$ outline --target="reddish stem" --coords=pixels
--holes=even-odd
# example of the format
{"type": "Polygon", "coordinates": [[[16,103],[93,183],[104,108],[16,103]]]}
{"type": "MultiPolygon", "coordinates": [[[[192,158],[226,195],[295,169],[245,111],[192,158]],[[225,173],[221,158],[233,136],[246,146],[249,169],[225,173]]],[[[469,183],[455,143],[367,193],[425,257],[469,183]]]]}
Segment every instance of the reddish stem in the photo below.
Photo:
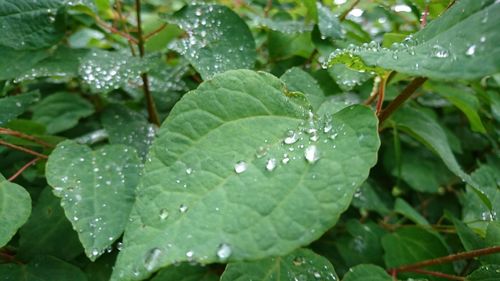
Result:
{"type": "Polygon", "coordinates": [[[0,145],[11,148],[12,149],[20,151],[39,157],[39,158],[48,159],[48,156],[37,152],[26,148],[9,143],[2,140],[0,140],[0,145]]]}
{"type": "Polygon", "coordinates": [[[422,269],[413,269],[415,270],[411,270],[411,272],[417,273],[434,276],[451,280],[457,280],[461,281],[465,280],[465,278],[460,276],[452,275],[439,272],[426,270],[422,269]]]}
{"type": "Polygon", "coordinates": [[[427,19],[429,12],[429,6],[428,3],[425,7],[425,9],[423,13],[422,12],[421,23],[421,28],[424,28],[425,27],[427,23],[427,19]]]}
{"type": "Polygon", "coordinates": [[[385,95],[385,91],[386,79],[385,77],[381,78],[381,80],[379,84],[378,93],[377,98],[378,96],[376,107],[376,112],[377,116],[380,114],[382,107],[385,95]]]}
{"type": "Polygon", "coordinates": [[[33,136],[25,134],[24,133],[5,128],[0,128],[0,134],[9,135],[28,140],[36,143],[48,148],[52,148],[55,146],[33,136]]]}
{"type": "Polygon", "coordinates": [[[138,40],[130,35],[130,34],[123,32],[112,26],[108,24],[104,21],[98,17],[95,17],[96,22],[102,27],[110,31],[115,34],[117,34],[128,40],[130,42],[135,43],[133,44],[138,44],[138,40]]]}
{"type": "Polygon", "coordinates": [[[162,24],[160,27],[155,30],[144,36],[144,40],[146,41],[150,38],[162,31],[167,25],[168,24],[162,24]]]}
{"type": "Polygon", "coordinates": [[[20,175],[28,168],[36,163],[36,162],[41,159],[39,158],[38,157],[33,159],[22,167],[14,174],[7,180],[9,181],[13,181],[20,175]]]}

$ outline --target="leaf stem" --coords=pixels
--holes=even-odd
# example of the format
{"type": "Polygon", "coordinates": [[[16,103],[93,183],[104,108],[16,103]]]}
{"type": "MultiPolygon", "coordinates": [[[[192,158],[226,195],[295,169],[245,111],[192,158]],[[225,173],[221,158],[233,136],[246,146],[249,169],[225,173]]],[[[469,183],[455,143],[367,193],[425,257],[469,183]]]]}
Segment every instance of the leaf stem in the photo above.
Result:
{"type": "Polygon", "coordinates": [[[418,270],[423,267],[442,264],[451,262],[459,260],[468,259],[476,257],[498,253],[500,253],[500,246],[493,246],[495,247],[490,247],[459,253],[453,254],[446,256],[422,261],[412,264],[402,266],[392,269],[387,270],[390,272],[396,271],[397,272],[417,272],[414,270],[418,270]]]}
{"type": "Polygon", "coordinates": [[[33,165],[39,160],[42,159],[38,157],[36,158],[35,158],[30,161],[22,167],[14,174],[7,180],[9,181],[13,181],[20,175],[28,168],[33,165]]]}
{"type": "Polygon", "coordinates": [[[440,272],[432,271],[421,269],[415,269],[411,272],[422,274],[434,276],[451,280],[456,280],[461,281],[465,280],[465,278],[460,276],[447,274],[445,273],[440,272]]]}
{"type": "Polygon", "coordinates": [[[378,86],[378,95],[376,107],[376,112],[377,116],[380,114],[382,107],[385,95],[385,91],[386,81],[387,81],[386,77],[381,77],[381,79],[378,86]]]}
{"type": "Polygon", "coordinates": [[[379,124],[381,124],[408,99],[409,99],[414,92],[428,79],[424,77],[418,77],[414,79],[410,82],[410,83],[401,93],[401,94],[396,97],[386,108],[382,110],[378,116],[379,118],[379,124]]]}
{"type": "MultiPolygon", "coordinates": [[[[149,120],[150,122],[159,126],[160,124],[159,118],[154,101],[149,86],[149,81],[147,72],[140,75],[143,83],[143,90],[145,95],[149,120]]],[[[141,0],[135,0],[136,7],[136,11],[138,34],[138,44],[140,57],[143,58],[145,54],[144,45],[144,39],[142,31],[141,14],[141,0]]]]}
{"type": "Polygon", "coordinates": [[[105,22],[105,21],[96,16],[95,19],[96,23],[105,29],[106,29],[113,33],[121,36],[126,39],[130,42],[135,43],[133,44],[138,44],[138,40],[129,34],[126,33],[121,31],[105,22]]]}
{"type": "Polygon", "coordinates": [[[162,31],[166,26],[167,28],[167,24],[162,24],[160,27],[155,30],[144,36],[144,40],[146,41],[150,38],[162,31]]]}
{"type": "Polygon", "coordinates": [[[33,136],[25,134],[21,132],[5,128],[1,128],[0,126],[0,134],[9,135],[13,136],[27,140],[34,142],[48,148],[52,148],[55,146],[33,136]]]}
{"type": "Polygon", "coordinates": [[[11,148],[12,149],[20,151],[39,157],[39,158],[48,159],[48,156],[37,152],[30,149],[26,148],[16,145],[0,140],[0,145],[11,148]]]}
{"type": "MultiPolygon", "coordinates": [[[[127,26],[127,23],[123,15],[122,9],[121,2],[120,0],[116,0],[115,3],[116,9],[120,23],[121,23],[126,34],[130,35],[130,33],[127,26]]],[[[136,56],[134,47],[131,41],[130,40],[128,41],[129,47],[133,56],[136,56]]]]}

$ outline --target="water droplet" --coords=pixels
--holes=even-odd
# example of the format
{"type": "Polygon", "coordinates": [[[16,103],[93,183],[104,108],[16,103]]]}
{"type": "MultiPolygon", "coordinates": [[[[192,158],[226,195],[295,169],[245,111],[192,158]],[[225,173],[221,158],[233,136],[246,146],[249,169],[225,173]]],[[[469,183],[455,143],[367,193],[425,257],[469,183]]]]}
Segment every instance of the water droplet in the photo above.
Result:
{"type": "Polygon", "coordinates": [[[93,249],[91,254],[93,255],[91,256],[98,256],[99,255],[99,251],[97,249],[93,249]]]}
{"type": "Polygon", "coordinates": [[[292,262],[295,266],[300,266],[304,264],[305,263],[305,259],[302,257],[295,257],[292,262]]]}
{"type": "Polygon", "coordinates": [[[117,250],[120,251],[123,249],[123,243],[122,242],[118,242],[117,245],[117,250]]]}
{"type": "Polygon", "coordinates": [[[319,160],[319,152],[318,148],[314,145],[310,145],[305,149],[304,156],[307,161],[312,164],[319,160]]]}
{"type": "Polygon", "coordinates": [[[443,46],[438,45],[434,45],[432,48],[432,55],[433,57],[442,58],[447,58],[449,55],[449,51],[442,47],[443,46]]]}
{"type": "Polygon", "coordinates": [[[244,161],[240,161],[235,164],[234,169],[237,174],[240,174],[246,171],[247,167],[247,163],[244,161]]]}
{"type": "Polygon", "coordinates": [[[158,262],[158,260],[162,252],[159,248],[153,248],[146,253],[144,261],[144,264],[147,270],[150,271],[154,269],[158,262]]]}
{"type": "Polygon", "coordinates": [[[327,133],[331,131],[333,127],[331,123],[327,123],[324,128],[323,130],[325,134],[326,133],[327,133]]]}
{"type": "Polygon", "coordinates": [[[265,156],[267,154],[268,150],[266,147],[262,146],[261,146],[257,149],[256,153],[256,157],[259,158],[261,158],[265,156]]]}
{"type": "Polygon", "coordinates": [[[472,45],[467,49],[466,54],[468,56],[473,56],[475,53],[476,49],[476,45],[472,45]]]}
{"type": "Polygon", "coordinates": [[[268,160],[266,164],[266,170],[269,171],[273,171],[277,166],[277,162],[275,158],[272,158],[268,160]]]}
{"type": "Polygon", "coordinates": [[[188,206],[187,206],[183,204],[181,204],[179,208],[179,211],[182,213],[184,213],[188,211],[188,206]]]}
{"type": "Polygon", "coordinates": [[[286,134],[286,136],[284,140],[282,141],[286,144],[293,144],[298,141],[299,137],[299,136],[295,131],[291,130],[289,130],[286,134]]]}
{"type": "Polygon", "coordinates": [[[289,156],[287,156],[289,155],[285,153],[283,156],[282,162],[283,164],[287,164],[290,160],[289,156]]]}
{"type": "Polygon", "coordinates": [[[168,218],[169,214],[168,210],[166,209],[162,209],[161,208],[160,213],[159,215],[161,220],[164,220],[168,218]]]}
{"type": "Polygon", "coordinates": [[[193,169],[191,168],[187,168],[186,170],[186,174],[190,175],[193,171],[193,169]]]}
{"type": "Polygon", "coordinates": [[[186,251],[186,257],[189,259],[187,260],[191,260],[194,256],[194,252],[192,251],[188,251],[187,253],[186,251]]]}
{"type": "Polygon", "coordinates": [[[220,244],[217,250],[216,256],[222,261],[224,261],[228,259],[231,255],[232,253],[232,249],[229,244],[224,243],[220,244]]]}

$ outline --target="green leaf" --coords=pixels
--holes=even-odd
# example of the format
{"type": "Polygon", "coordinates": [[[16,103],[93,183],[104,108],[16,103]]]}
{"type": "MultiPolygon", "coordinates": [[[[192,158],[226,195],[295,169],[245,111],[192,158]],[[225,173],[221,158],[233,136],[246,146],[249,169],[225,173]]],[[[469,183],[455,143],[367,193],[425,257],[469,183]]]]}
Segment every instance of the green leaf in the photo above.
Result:
{"type": "Polygon", "coordinates": [[[496,264],[490,264],[492,265],[487,265],[483,266],[476,270],[466,277],[465,281],[493,281],[500,280],[500,265],[496,264]]]}
{"type": "Polygon", "coordinates": [[[181,29],[187,32],[188,38],[178,42],[172,47],[185,57],[201,75],[203,79],[207,79],[218,73],[233,69],[248,68],[253,68],[256,58],[256,48],[254,39],[247,25],[237,14],[227,7],[220,5],[213,5],[211,4],[203,5],[196,4],[187,6],[170,16],[166,18],[168,22],[179,25],[181,29]]]}
{"type": "MultiPolygon", "coordinates": [[[[384,259],[388,268],[394,268],[402,265],[409,264],[429,259],[445,256],[449,254],[448,249],[440,236],[418,227],[405,227],[397,229],[395,232],[385,235],[382,239],[382,244],[385,251],[384,259]]],[[[443,264],[427,267],[431,270],[447,273],[454,273],[452,264],[443,264]]]]}
{"type": "Polygon", "coordinates": [[[2,54],[0,57],[0,80],[14,79],[22,75],[27,72],[31,71],[31,68],[38,62],[50,55],[49,51],[45,49],[40,50],[26,51],[22,50],[18,50],[0,45],[0,53],[2,54]]]}
{"type": "Polygon", "coordinates": [[[328,69],[329,74],[333,77],[335,81],[338,85],[343,91],[350,91],[355,87],[361,85],[369,79],[372,75],[368,73],[355,71],[342,64],[334,65],[328,69]]]}
{"type": "Polygon", "coordinates": [[[346,209],[356,188],[363,182],[375,160],[378,147],[377,121],[372,111],[366,107],[354,106],[341,111],[330,117],[318,118],[288,98],[283,82],[268,74],[244,70],[237,70],[218,75],[184,96],[176,105],[163,125],[149,155],[151,159],[147,162],[130,222],[125,233],[124,248],[120,253],[112,280],[144,278],[156,269],[180,261],[193,261],[208,263],[224,260],[237,261],[285,254],[316,239],[336,222],[340,213],[346,209]]]}
{"type": "Polygon", "coordinates": [[[53,280],[62,281],[87,281],[86,276],[82,273],[80,269],[75,266],[50,256],[38,256],[27,264],[0,264],[0,276],[7,277],[6,280],[25,281],[55,281],[53,280]]]}
{"type": "Polygon", "coordinates": [[[107,145],[95,151],[84,145],[79,145],[72,141],[64,141],[58,145],[51,154],[47,163],[46,172],[47,181],[54,189],[54,194],[61,198],[61,203],[66,215],[76,230],[87,255],[91,260],[95,259],[122,234],[131,208],[134,200],[135,188],[138,182],[141,163],[134,150],[122,145],[107,145]]]}
{"type": "Polygon", "coordinates": [[[40,95],[38,91],[33,91],[35,92],[31,92],[19,95],[5,97],[0,99],[0,126],[4,126],[11,120],[15,118],[25,112],[29,107],[40,99],[40,95]]]}
{"type": "Polygon", "coordinates": [[[407,202],[400,198],[397,198],[395,202],[394,211],[404,216],[417,224],[426,226],[430,226],[428,221],[410,205],[407,202]]]}
{"type": "Polygon", "coordinates": [[[20,230],[20,235],[18,256],[22,259],[29,259],[39,255],[49,255],[60,258],[64,260],[70,260],[76,257],[82,253],[83,249],[78,238],[77,234],[72,228],[71,224],[64,215],[64,212],[60,205],[60,200],[53,195],[51,188],[45,188],[40,195],[36,204],[28,221],[20,230]],[[61,237],[64,237],[64,243],[61,243],[61,237]]]}
{"type": "Polygon", "coordinates": [[[458,108],[465,114],[469,121],[473,131],[482,133],[486,133],[486,129],[483,124],[479,115],[480,106],[478,98],[468,89],[464,87],[454,86],[448,84],[440,83],[427,83],[427,86],[433,91],[439,95],[445,98],[458,108]]]}
{"type": "Polygon", "coordinates": [[[103,113],[101,119],[103,125],[109,136],[109,142],[112,144],[124,144],[135,148],[141,158],[145,159],[149,148],[156,134],[156,131],[153,125],[149,124],[146,118],[142,115],[123,106],[116,104],[114,104],[107,107],[103,113]]]}
{"type": "Polygon", "coordinates": [[[66,92],[60,92],[48,96],[35,106],[33,108],[33,120],[45,125],[48,133],[53,134],[61,132],[76,126],[81,118],[89,116],[94,112],[94,108],[92,104],[77,94],[66,92]]]}
{"type": "Polygon", "coordinates": [[[360,264],[350,269],[348,273],[344,276],[343,281],[393,281],[392,277],[382,268],[378,266],[369,264],[360,264]]]}
{"type": "Polygon", "coordinates": [[[308,73],[297,67],[295,67],[290,69],[284,74],[279,78],[284,81],[290,91],[295,91],[304,93],[306,97],[312,106],[314,110],[318,109],[325,99],[325,96],[317,81],[308,73]]]}
{"type": "Polygon", "coordinates": [[[389,207],[388,200],[382,196],[384,191],[375,186],[374,186],[367,182],[365,182],[356,192],[352,203],[356,208],[363,209],[370,211],[374,211],[378,213],[383,216],[388,214],[390,212],[389,207]]]}
{"type": "Polygon", "coordinates": [[[334,113],[352,105],[362,103],[358,95],[350,93],[345,93],[343,94],[337,94],[326,98],[317,111],[318,114],[334,113]]]}
{"type": "Polygon", "coordinates": [[[307,19],[313,21],[313,22],[317,22],[318,20],[318,9],[317,5],[316,0],[303,0],[301,1],[297,1],[298,3],[302,2],[302,4],[306,7],[307,11],[307,19]]]}
{"type": "Polygon", "coordinates": [[[292,35],[290,34],[295,34],[309,32],[313,30],[313,25],[305,23],[306,22],[294,20],[290,18],[274,18],[254,17],[254,21],[258,26],[262,27],[266,27],[270,30],[282,33],[292,35]]]}
{"type": "MultiPolygon", "coordinates": [[[[2,178],[0,181],[0,226],[0,247],[5,246],[10,240],[21,226],[28,220],[31,212],[31,198],[28,192],[22,187],[14,183],[10,182],[2,178]]],[[[0,274],[0,276],[6,276],[1,274],[0,274]]]]}
{"type": "Polygon", "coordinates": [[[108,92],[112,90],[125,87],[129,85],[137,86],[142,83],[140,76],[140,74],[147,71],[149,67],[149,61],[146,59],[142,59],[130,55],[130,52],[124,50],[115,52],[94,49],[93,51],[89,53],[81,59],[80,65],[78,70],[84,84],[90,87],[91,90],[96,93],[103,92],[108,92]]]}
{"type": "Polygon", "coordinates": [[[333,52],[330,58],[330,66],[337,63],[347,63],[355,70],[369,70],[374,67],[378,67],[416,76],[423,76],[439,80],[470,79],[477,79],[500,71],[500,48],[497,43],[500,39],[500,33],[496,31],[500,23],[500,17],[492,16],[500,13],[500,6],[493,0],[484,1],[468,0],[458,1],[438,19],[432,21],[422,30],[407,38],[403,43],[394,45],[390,49],[378,47],[376,43],[372,44],[340,50],[333,52]]]}
{"type": "Polygon", "coordinates": [[[338,280],[334,269],[330,262],[325,258],[307,249],[298,249],[287,255],[280,257],[272,257],[250,262],[229,263],[221,277],[221,281],[232,281],[236,280],[241,281],[261,280],[266,281],[284,281],[293,280],[316,281],[316,280],[333,281],[338,280]]]}
{"type": "Polygon", "coordinates": [[[34,79],[40,77],[47,77],[51,76],[62,77],[67,77],[69,78],[78,76],[78,71],[81,59],[90,51],[87,49],[75,49],[61,46],[48,57],[38,62],[30,68],[18,75],[16,81],[20,81],[28,79],[34,79]]]}
{"type": "Polygon", "coordinates": [[[2,37],[1,45],[21,50],[34,49],[39,49],[52,46],[56,43],[63,37],[65,29],[65,23],[64,8],[66,1],[62,0],[45,0],[41,1],[23,0],[4,0],[0,2],[0,33],[2,37]]]}
{"type": "Polygon", "coordinates": [[[312,42],[310,32],[305,32],[296,34],[292,34],[275,31],[269,31],[268,36],[268,41],[269,55],[276,60],[280,60],[288,58],[295,56],[299,56],[305,58],[309,58],[315,48],[312,42]]]}
{"type": "MultiPolygon", "coordinates": [[[[429,148],[441,158],[449,170],[466,182],[476,187],[476,185],[469,175],[464,172],[458,163],[451,149],[445,132],[441,126],[432,118],[421,110],[410,107],[402,107],[391,118],[399,129],[414,137],[429,148]]],[[[484,196],[482,197],[486,200],[489,200],[484,196]]]]}
{"type": "Polygon", "coordinates": [[[342,28],[337,16],[332,12],[329,8],[322,5],[318,2],[317,4],[318,14],[318,26],[321,33],[322,37],[334,39],[341,39],[344,37],[342,28]]]}
{"type": "Polygon", "coordinates": [[[199,266],[192,265],[187,263],[183,263],[177,266],[170,266],[158,272],[155,276],[151,281],[219,281],[219,276],[213,272],[208,268],[199,266]]]}

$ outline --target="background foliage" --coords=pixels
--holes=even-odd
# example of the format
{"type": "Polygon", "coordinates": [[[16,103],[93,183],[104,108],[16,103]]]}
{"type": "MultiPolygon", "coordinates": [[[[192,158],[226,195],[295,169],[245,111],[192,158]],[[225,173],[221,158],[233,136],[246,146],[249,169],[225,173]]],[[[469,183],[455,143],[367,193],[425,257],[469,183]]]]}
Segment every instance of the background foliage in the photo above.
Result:
{"type": "Polygon", "coordinates": [[[500,82],[500,4],[494,0],[368,1],[224,0],[209,2],[138,0],[2,0],[0,4],[0,280],[220,280],[224,281],[245,280],[500,280],[500,162],[499,158],[500,82]]]}

